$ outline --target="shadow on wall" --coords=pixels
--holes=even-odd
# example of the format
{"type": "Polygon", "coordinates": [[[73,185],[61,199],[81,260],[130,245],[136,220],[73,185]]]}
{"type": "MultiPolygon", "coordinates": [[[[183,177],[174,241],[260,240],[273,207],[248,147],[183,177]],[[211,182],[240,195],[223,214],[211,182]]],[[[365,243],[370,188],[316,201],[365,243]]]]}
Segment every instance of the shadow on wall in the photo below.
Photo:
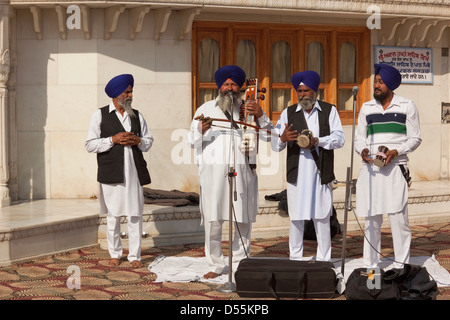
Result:
{"type": "MultiPolygon", "coordinates": [[[[139,79],[140,93],[136,100],[144,101],[149,106],[148,86],[156,83],[156,73],[169,74],[174,71],[190,74],[190,59],[186,56],[182,63],[157,63],[157,47],[167,43],[172,44],[171,33],[175,34],[176,23],[169,23],[167,34],[169,41],[156,44],[154,37],[154,17],[152,11],[147,14],[141,31],[134,40],[130,40],[130,13],[127,9],[120,15],[116,29],[106,41],[104,37],[105,32],[104,9],[90,9],[90,38],[86,40],[84,30],[66,30],[66,39],[62,40],[58,27],[58,18],[54,8],[48,9],[40,8],[40,18],[42,23],[40,35],[35,32],[33,15],[30,9],[16,9],[14,33],[16,37],[12,51],[18,52],[15,67],[17,71],[17,79],[15,87],[16,97],[12,110],[17,114],[17,141],[10,142],[17,145],[17,151],[10,155],[10,188],[17,190],[12,201],[51,198],[85,198],[91,195],[87,190],[97,190],[96,181],[96,157],[85,152],[84,145],[90,118],[96,109],[110,103],[103,90],[107,82],[114,76],[121,73],[132,73],[139,79]]],[[[151,130],[154,124],[153,110],[142,110],[151,130]]],[[[175,106],[165,105],[165,115],[170,117],[169,110],[177,110],[175,106]]],[[[151,170],[150,156],[151,151],[145,156],[151,170]]],[[[178,13],[174,12],[170,19],[176,19],[178,13]]],[[[165,61],[171,57],[163,57],[165,61]]]]}

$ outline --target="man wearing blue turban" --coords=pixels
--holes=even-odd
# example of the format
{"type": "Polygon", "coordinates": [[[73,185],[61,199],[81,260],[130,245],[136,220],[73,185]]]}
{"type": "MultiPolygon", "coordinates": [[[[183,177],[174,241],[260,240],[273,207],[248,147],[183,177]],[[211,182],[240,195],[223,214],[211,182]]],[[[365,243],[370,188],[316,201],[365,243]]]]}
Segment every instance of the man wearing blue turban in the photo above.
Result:
{"type": "Polygon", "coordinates": [[[290,260],[301,260],[303,256],[303,245],[305,220],[313,220],[317,243],[317,249],[316,260],[331,261],[331,241],[330,218],[333,213],[333,203],[332,190],[329,185],[335,179],[334,172],[334,149],[341,148],[345,142],[345,137],[337,110],[335,106],[317,99],[320,82],[320,75],[310,70],[296,73],[291,77],[293,88],[297,91],[298,103],[284,109],[275,128],[280,136],[277,143],[274,147],[276,151],[283,151],[287,146],[287,157],[286,168],[288,213],[290,218],[289,245],[290,249],[290,260]],[[306,140],[310,143],[302,144],[304,134],[300,135],[304,130],[310,130],[311,134],[306,140]]]}
{"type": "Polygon", "coordinates": [[[393,92],[393,91],[399,87],[401,83],[402,77],[400,73],[396,68],[391,66],[387,64],[375,64],[374,67],[374,71],[375,75],[379,75],[383,82],[389,90],[393,92]]]}
{"type": "Polygon", "coordinates": [[[205,279],[218,277],[226,267],[221,247],[223,223],[229,220],[229,189],[228,176],[230,165],[234,167],[236,173],[235,180],[235,191],[237,196],[233,203],[235,222],[239,232],[235,229],[234,237],[232,245],[233,255],[233,269],[235,270],[239,261],[250,253],[251,228],[258,210],[258,182],[254,167],[256,160],[256,155],[248,156],[238,148],[241,144],[242,138],[242,129],[225,127],[226,122],[220,122],[217,127],[209,122],[194,120],[200,116],[224,120],[233,119],[238,122],[241,108],[246,108],[249,113],[255,116],[261,128],[273,128],[271,121],[264,112],[257,101],[246,102],[244,107],[241,95],[241,89],[246,79],[245,73],[239,66],[229,65],[218,69],[213,76],[219,91],[216,99],[206,102],[199,107],[195,113],[187,139],[192,148],[196,149],[196,160],[199,169],[200,189],[200,209],[202,216],[202,221],[205,231],[205,253],[209,268],[209,272],[204,275],[205,279]]]}
{"type": "Polygon", "coordinates": [[[356,212],[358,216],[365,218],[365,237],[363,254],[364,262],[367,267],[375,267],[379,264],[381,245],[381,227],[383,220],[383,214],[388,214],[392,233],[395,259],[393,268],[402,268],[404,264],[409,262],[411,236],[408,220],[408,207],[407,209],[409,171],[407,167],[408,154],[414,151],[421,143],[421,135],[418,111],[414,102],[406,98],[399,96],[393,92],[400,86],[402,77],[399,71],[392,66],[384,63],[374,65],[373,99],[363,104],[359,113],[357,128],[355,132],[355,151],[362,156],[363,164],[356,184],[356,212]]]}
{"type": "Polygon", "coordinates": [[[108,105],[97,110],[91,118],[85,147],[88,152],[97,153],[97,161],[98,165],[97,180],[99,184],[100,214],[107,214],[107,236],[108,248],[111,258],[110,265],[115,266],[119,265],[123,250],[120,235],[120,216],[126,216],[128,221],[128,227],[129,249],[128,260],[134,268],[142,267],[141,256],[142,217],[144,201],[143,186],[151,182],[146,162],[143,156],[143,152],[147,152],[152,145],[153,139],[143,115],[131,107],[133,94],[134,78],[129,74],[122,74],[111,79],[105,87],[105,92],[112,100],[108,105]]]}
{"type": "Polygon", "coordinates": [[[133,88],[134,86],[134,77],[130,74],[121,74],[111,79],[105,87],[105,91],[107,95],[111,98],[115,98],[122,94],[129,87],[133,88]]]}
{"type": "Polygon", "coordinates": [[[242,87],[246,79],[246,76],[244,71],[240,67],[232,65],[230,65],[220,68],[215,72],[214,76],[217,87],[220,89],[223,84],[229,79],[235,83],[238,87],[242,87]]]}

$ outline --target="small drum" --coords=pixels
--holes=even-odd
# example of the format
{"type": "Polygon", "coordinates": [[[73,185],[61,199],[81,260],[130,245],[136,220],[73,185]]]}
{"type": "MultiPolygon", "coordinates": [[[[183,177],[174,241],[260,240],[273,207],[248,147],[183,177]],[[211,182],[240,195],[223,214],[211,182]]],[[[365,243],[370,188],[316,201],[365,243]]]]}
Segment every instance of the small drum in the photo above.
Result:
{"type": "Polygon", "coordinates": [[[305,148],[308,147],[313,137],[313,132],[307,129],[304,129],[297,138],[297,143],[301,148],[305,148]]]}
{"type": "Polygon", "coordinates": [[[378,148],[378,152],[376,155],[374,161],[373,159],[373,163],[379,167],[384,167],[385,165],[385,161],[387,157],[385,153],[389,150],[387,147],[383,146],[379,146],[378,148]]]}

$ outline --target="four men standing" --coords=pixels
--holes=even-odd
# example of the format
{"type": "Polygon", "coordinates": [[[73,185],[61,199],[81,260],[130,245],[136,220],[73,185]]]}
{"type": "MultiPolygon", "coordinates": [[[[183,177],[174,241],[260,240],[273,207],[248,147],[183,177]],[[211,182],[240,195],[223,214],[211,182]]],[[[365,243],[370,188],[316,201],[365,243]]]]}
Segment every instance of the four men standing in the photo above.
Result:
{"type": "MultiPolygon", "coordinates": [[[[230,65],[216,70],[215,79],[219,92],[216,99],[205,103],[197,109],[188,134],[188,143],[195,149],[200,181],[200,209],[205,230],[205,253],[210,271],[203,277],[214,278],[224,272],[225,264],[221,246],[223,222],[229,220],[229,197],[233,197],[233,219],[236,224],[232,250],[235,264],[250,253],[251,228],[258,210],[258,179],[255,173],[256,156],[238,150],[243,136],[238,127],[232,128],[244,108],[255,117],[259,127],[278,133],[278,138],[272,137],[272,146],[277,152],[287,148],[286,177],[290,223],[289,240],[290,259],[299,260],[303,258],[304,220],[313,220],[317,237],[317,260],[331,261],[330,217],[333,209],[333,197],[330,185],[334,179],[334,149],[344,146],[345,138],[338,112],[335,106],[317,99],[321,77],[314,71],[297,72],[292,77],[292,84],[298,95],[298,103],[284,109],[275,128],[256,100],[243,103],[241,99],[241,89],[247,77],[241,67],[230,65]],[[230,123],[228,127],[202,121],[206,118],[230,123]],[[234,195],[229,194],[230,173],[234,180],[234,195]]],[[[366,219],[366,240],[364,246],[364,261],[368,267],[375,267],[379,261],[381,223],[383,214],[388,214],[393,234],[396,266],[400,267],[409,261],[410,236],[407,207],[408,192],[407,175],[407,154],[415,150],[421,142],[418,109],[411,100],[397,96],[392,92],[401,84],[401,75],[396,69],[385,64],[375,65],[374,100],[364,103],[359,114],[354,150],[360,154],[364,163],[358,178],[356,201],[356,213],[366,219]]],[[[128,257],[134,267],[140,267],[140,238],[142,233],[143,185],[151,182],[142,152],[148,151],[152,145],[153,138],[142,115],[131,107],[134,78],[130,75],[121,75],[112,79],[104,89],[113,102],[95,112],[91,120],[86,145],[87,152],[97,152],[101,211],[107,213],[108,242],[112,265],[117,265],[122,253],[119,216],[124,215],[129,218],[130,250],[128,257]]]]}

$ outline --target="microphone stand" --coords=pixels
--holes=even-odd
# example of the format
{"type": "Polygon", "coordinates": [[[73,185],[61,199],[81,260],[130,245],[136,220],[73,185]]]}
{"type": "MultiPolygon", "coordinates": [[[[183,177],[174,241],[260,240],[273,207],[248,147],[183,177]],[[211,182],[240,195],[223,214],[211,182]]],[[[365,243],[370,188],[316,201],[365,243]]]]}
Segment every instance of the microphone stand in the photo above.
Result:
{"type": "Polygon", "coordinates": [[[345,198],[344,217],[344,223],[343,238],[341,258],[342,262],[341,263],[341,272],[344,277],[345,260],[346,254],[346,245],[347,227],[347,223],[348,211],[351,211],[353,208],[351,202],[351,190],[353,182],[352,178],[353,166],[354,139],[355,127],[356,103],[356,97],[359,89],[356,85],[353,89],[353,114],[352,135],[351,158],[351,166],[347,167],[346,184],[345,198]]]}
{"type": "MultiPolygon", "coordinates": [[[[229,258],[229,263],[228,282],[218,287],[217,290],[224,293],[231,293],[236,291],[236,286],[232,279],[233,275],[232,268],[232,259],[233,255],[232,251],[233,239],[233,192],[234,194],[234,201],[238,200],[237,199],[237,194],[235,189],[236,179],[237,174],[234,167],[234,163],[232,164],[230,160],[228,172],[229,190],[229,258]]],[[[233,160],[235,155],[234,140],[234,134],[233,132],[235,124],[234,119],[234,112],[233,108],[234,104],[233,97],[233,92],[228,93],[231,99],[231,103],[230,136],[231,141],[233,148],[233,160]]]]}

